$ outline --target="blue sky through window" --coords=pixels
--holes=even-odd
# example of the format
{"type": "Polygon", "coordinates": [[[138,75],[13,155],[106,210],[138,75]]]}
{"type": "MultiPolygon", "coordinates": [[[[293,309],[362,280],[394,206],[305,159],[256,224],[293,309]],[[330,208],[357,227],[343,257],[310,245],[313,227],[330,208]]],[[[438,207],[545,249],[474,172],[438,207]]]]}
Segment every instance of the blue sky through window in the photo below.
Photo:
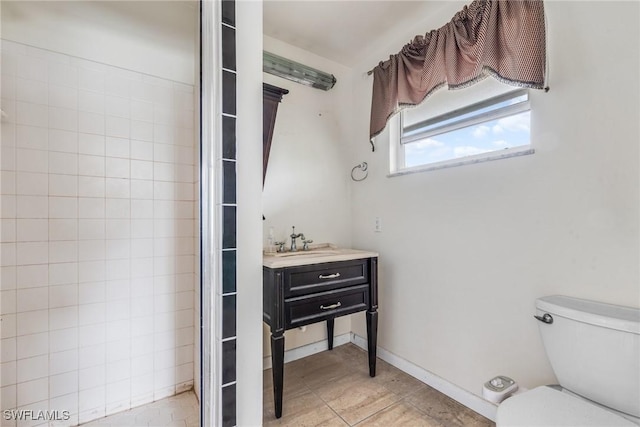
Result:
{"type": "Polygon", "coordinates": [[[417,166],[469,156],[484,153],[498,151],[508,148],[526,145],[530,144],[530,110],[514,115],[459,129],[413,142],[405,144],[405,167],[417,166]]]}

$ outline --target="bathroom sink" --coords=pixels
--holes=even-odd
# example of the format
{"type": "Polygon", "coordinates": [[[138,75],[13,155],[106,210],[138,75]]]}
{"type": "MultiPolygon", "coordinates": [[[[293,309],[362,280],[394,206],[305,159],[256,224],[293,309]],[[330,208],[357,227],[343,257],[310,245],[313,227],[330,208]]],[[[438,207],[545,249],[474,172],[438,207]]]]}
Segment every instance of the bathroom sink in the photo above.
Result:
{"type": "Polygon", "coordinates": [[[327,250],[321,249],[316,250],[310,249],[311,250],[304,251],[300,250],[296,252],[292,252],[276,253],[268,254],[277,257],[286,257],[307,256],[313,256],[330,255],[339,254],[340,252],[339,250],[325,249],[327,250]]]}
{"type": "Polygon", "coordinates": [[[323,263],[344,261],[373,257],[377,257],[378,253],[347,248],[342,248],[330,243],[323,243],[319,244],[313,244],[309,245],[309,250],[304,251],[300,248],[297,252],[271,252],[265,251],[263,254],[263,266],[270,268],[281,268],[316,264],[323,263]]]}
{"type": "Polygon", "coordinates": [[[322,243],[324,244],[308,245],[310,246],[308,250],[304,250],[300,249],[295,252],[286,251],[288,252],[267,252],[265,251],[264,255],[268,256],[279,257],[297,257],[316,256],[331,255],[340,254],[341,250],[336,246],[332,244],[326,243],[322,243]]]}

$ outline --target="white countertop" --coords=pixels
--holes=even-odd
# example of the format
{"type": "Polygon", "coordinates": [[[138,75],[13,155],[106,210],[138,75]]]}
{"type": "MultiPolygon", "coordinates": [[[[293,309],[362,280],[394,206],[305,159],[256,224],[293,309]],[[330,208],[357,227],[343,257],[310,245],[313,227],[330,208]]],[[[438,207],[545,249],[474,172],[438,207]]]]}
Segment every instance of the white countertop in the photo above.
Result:
{"type": "Polygon", "coordinates": [[[340,248],[330,244],[321,244],[319,245],[313,245],[309,251],[288,252],[280,253],[269,253],[265,252],[263,255],[263,266],[274,269],[287,267],[309,265],[323,263],[378,257],[378,253],[368,251],[345,248],[340,248]]]}

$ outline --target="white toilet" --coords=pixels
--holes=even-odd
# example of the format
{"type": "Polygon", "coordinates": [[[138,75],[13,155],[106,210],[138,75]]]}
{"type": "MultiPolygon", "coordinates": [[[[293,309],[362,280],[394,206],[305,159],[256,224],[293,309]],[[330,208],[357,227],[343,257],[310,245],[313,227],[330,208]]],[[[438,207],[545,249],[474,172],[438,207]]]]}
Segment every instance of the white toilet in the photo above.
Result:
{"type": "Polygon", "coordinates": [[[550,296],[536,300],[536,316],[545,348],[553,369],[559,382],[559,386],[541,386],[509,398],[500,404],[497,411],[496,425],[500,427],[515,426],[640,426],[640,309],[618,306],[563,296],[550,296]]]}

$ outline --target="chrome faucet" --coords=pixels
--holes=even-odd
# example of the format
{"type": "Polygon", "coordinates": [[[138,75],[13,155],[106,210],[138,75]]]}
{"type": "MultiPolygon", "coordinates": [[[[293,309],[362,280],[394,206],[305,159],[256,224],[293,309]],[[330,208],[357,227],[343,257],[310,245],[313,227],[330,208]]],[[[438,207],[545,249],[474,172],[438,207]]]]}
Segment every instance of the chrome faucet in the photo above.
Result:
{"type": "Polygon", "coordinates": [[[305,240],[304,234],[300,233],[296,234],[295,231],[295,226],[293,226],[292,229],[292,234],[290,235],[291,239],[291,244],[290,251],[292,252],[296,252],[297,250],[296,239],[298,238],[302,238],[300,239],[305,240]]]}
{"type": "Polygon", "coordinates": [[[309,249],[309,244],[313,242],[313,240],[309,239],[304,239],[306,238],[302,237],[303,247],[303,251],[308,251],[309,249]]]}

